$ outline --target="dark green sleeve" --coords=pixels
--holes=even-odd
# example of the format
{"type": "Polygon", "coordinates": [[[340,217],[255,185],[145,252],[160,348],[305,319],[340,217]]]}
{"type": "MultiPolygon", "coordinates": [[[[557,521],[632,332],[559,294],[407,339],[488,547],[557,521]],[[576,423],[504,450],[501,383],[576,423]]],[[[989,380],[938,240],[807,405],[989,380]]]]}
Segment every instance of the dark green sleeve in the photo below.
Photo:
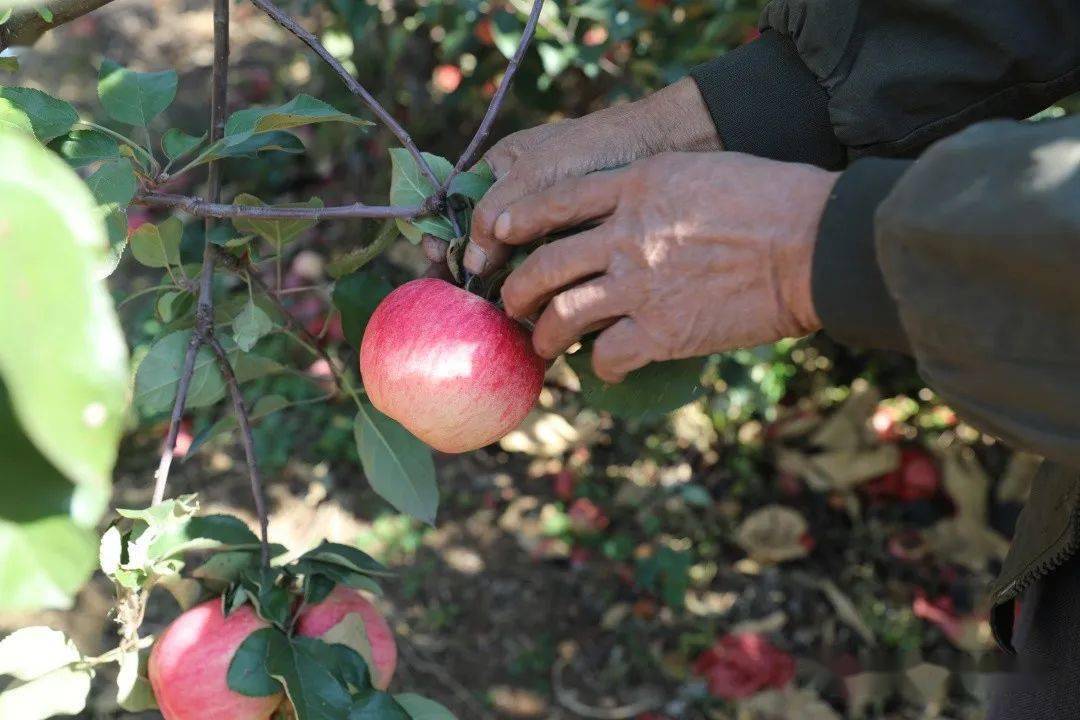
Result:
{"type": "Polygon", "coordinates": [[[992,3],[931,0],[890,0],[886,2],[859,2],[855,0],[772,0],[761,14],[762,38],[692,70],[725,148],[782,160],[809,162],[832,169],[858,157],[914,157],[933,142],[979,121],[1000,117],[1025,118],[1080,88],[1080,3],[1075,0],[1002,0],[992,3]]]}
{"type": "Polygon", "coordinates": [[[872,160],[858,161],[841,177],[820,228],[815,257],[814,300],[828,332],[856,345],[882,347],[901,337],[916,359],[925,381],[973,425],[1006,441],[1075,468],[1080,468],[1080,117],[1037,123],[998,121],[982,123],[930,147],[920,159],[908,165],[872,160]],[[845,260],[829,267],[826,258],[834,252],[845,260]],[[874,327],[871,314],[880,317],[884,327],[874,327]],[[873,213],[873,236],[866,220],[873,213]]]}

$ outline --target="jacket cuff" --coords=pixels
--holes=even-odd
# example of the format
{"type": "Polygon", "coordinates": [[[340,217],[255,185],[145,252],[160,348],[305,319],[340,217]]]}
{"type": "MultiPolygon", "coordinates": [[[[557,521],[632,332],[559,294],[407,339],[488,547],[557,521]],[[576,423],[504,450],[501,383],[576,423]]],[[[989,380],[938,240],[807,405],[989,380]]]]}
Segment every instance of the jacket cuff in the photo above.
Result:
{"type": "Polygon", "coordinates": [[[877,258],[874,231],[874,212],[913,161],[874,158],[856,161],[842,174],[834,187],[820,223],[812,264],[812,295],[814,306],[826,332],[839,342],[864,349],[892,350],[910,354],[909,344],[900,320],[896,303],[887,288],[877,258]]]}
{"type": "Polygon", "coordinates": [[[807,163],[830,169],[840,169],[846,162],[845,149],[836,139],[829,117],[827,93],[801,59],[794,44],[788,37],[769,28],[758,38],[712,61],[693,68],[690,73],[696,82],[715,124],[723,149],[779,160],[807,163]]]}

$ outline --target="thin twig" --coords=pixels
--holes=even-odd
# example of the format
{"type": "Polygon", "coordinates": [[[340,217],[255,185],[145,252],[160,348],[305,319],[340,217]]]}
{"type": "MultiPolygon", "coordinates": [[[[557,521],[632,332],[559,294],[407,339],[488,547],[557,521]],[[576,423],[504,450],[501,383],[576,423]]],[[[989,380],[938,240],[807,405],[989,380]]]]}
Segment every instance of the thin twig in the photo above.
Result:
{"type": "MultiPolygon", "coordinates": [[[[207,342],[217,358],[219,366],[232,400],[245,454],[256,512],[260,525],[261,559],[263,567],[268,567],[270,562],[268,532],[268,515],[266,507],[265,493],[261,475],[258,465],[249,415],[234,371],[225,352],[217,338],[212,335],[207,338],[207,342]]],[[[216,2],[226,2],[229,0],[216,0],[216,2]]]]}
{"type": "MultiPolygon", "coordinates": [[[[213,244],[207,241],[204,248],[194,328],[187,350],[170,419],[170,426],[164,444],[161,459],[155,477],[155,485],[152,504],[157,504],[163,500],[177,440],[198,353],[201,345],[213,336],[213,276],[216,255],[213,244]]],[[[214,0],[214,55],[212,81],[210,134],[211,142],[223,136],[227,103],[229,40],[229,11],[228,0],[214,0]]],[[[209,167],[208,196],[215,202],[220,195],[221,181],[219,162],[210,162],[209,167]]],[[[206,237],[210,236],[213,220],[206,218],[206,237]]]]}
{"type": "Polygon", "coordinates": [[[413,157],[421,171],[434,187],[439,188],[440,184],[430,165],[421,153],[410,135],[404,128],[379,102],[325,47],[315,36],[269,0],[252,0],[253,4],[267,14],[276,22],[306,44],[325,62],[329,65],[342,80],[350,92],[360,97],[381,122],[386,125],[413,157]]]}
{"type": "Polygon", "coordinates": [[[466,149],[460,157],[442,187],[448,188],[454,177],[473,162],[478,151],[489,135],[494,122],[503,104],[513,78],[532,40],[545,0],[534,0],[530,14],[518,45],[508,64],[498,87],[491,100],[479,127],[466,149]]]}
{"type": "Polygon", "coordinates": [[[196,197],[169,194],[149,193],[135,197],[133,203],[143,206],[184,211],[196,217],[213,218],[301,219],[314,220],[361,218],[414,218],[428,211],[424,206],[370,206],[359,203],[342,206],[320,207],[287,207],[223,204],[196,197]]]}

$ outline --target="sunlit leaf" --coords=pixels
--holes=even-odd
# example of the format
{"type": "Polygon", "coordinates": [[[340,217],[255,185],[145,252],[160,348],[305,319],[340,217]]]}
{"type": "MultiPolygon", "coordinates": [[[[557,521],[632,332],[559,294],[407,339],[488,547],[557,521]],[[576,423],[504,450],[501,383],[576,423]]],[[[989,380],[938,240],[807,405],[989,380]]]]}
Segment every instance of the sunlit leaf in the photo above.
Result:
{"type": "Polygon", "coordinates": [[[78,119],[78,115],[74,107],[68,103],[53,97],[39,90],[19,87],[0,87],[0,99],[6,100],[25,114],[30,122],[36,137],[41,141],[46,143],[68,132],[78,119]]]}
{"type": "Polygon", "coordinates": [[[354,423],[354,434],[365,475],[375,491],[398,510],[428,523],[434,523],[438,502],[438,492],[433,461],[430,449],[400,425],[376,409],[366,401],[362,401],[354,423]]]}
{"type": "Polygon", "coordinates": [[[373,125],[371,122],[342,112],[325,102],[302,93],[283,105],[264,108],[248,108],[235,112],[227,121],[225,131],[227,136],[237,135],[254,132],[259,133],[327,122],[343,122],[362,127],[373,125]]]}
{"type": "MultiPolygon", "coordinates": [[[[392,166],[390,201],[393,205],[421,205],[438,190],[423,173],[410,152],[403,148],[392,148],[390,151],[392,166]]],[[[425,217],[414,220],[397,219],[397,224],[402,233],[413,243],[418,243],[424,232],[446,240],[452,240],[456,234],[449,219],[442,217],[425,217]]],[[[442,182],[448,177],[453,168],[452,164],[444,158],[428,153],[423,153],[437,179],[442,182]]]]}

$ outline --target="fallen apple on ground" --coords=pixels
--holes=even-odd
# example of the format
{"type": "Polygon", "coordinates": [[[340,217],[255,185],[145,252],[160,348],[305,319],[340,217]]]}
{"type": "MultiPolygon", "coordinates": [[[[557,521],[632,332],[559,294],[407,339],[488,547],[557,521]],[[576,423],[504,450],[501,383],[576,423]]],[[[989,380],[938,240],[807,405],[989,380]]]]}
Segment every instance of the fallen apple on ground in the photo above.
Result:
{"type": "Polygon", "coordinates": [[[151,684],[163,717],[167,720],[268,720],[282,701],[283,694],[262,697],[250,697],[235,692],[227,686],[227,672],[237,649],[252,632],[270,626],[249,606],[243,606],[224,618],[221,599],[217,598],[195,606],[178,617],[157,640],[150,655],[148,670],[151,684]]]}
{"type": "Polygon", "coordinates": [[[353,648],[363,657],[368,666],[372,684],[377,689],[386,690],[395,671],[397,660],[397,650],[393,633],[386,620],[372,603],[357,591],[343,586],[338,586],[322,602],[303,609],[298,619],[296,631],[299,636],[318,638],[330,643],[339,643],[353,648]]]}
{"type": "Polygon", "coordinates": [[[365,389],[373,405],[437,450],[452,453],[470,451],[494,442],[519,425],[534,404],[542,387],[546,364],[533,350],[528,332],[490,302],[445,281],[428,278],[411,281],[393,291],[378,306],[367,325],[361,345],[360,364],[365,389]]]}

